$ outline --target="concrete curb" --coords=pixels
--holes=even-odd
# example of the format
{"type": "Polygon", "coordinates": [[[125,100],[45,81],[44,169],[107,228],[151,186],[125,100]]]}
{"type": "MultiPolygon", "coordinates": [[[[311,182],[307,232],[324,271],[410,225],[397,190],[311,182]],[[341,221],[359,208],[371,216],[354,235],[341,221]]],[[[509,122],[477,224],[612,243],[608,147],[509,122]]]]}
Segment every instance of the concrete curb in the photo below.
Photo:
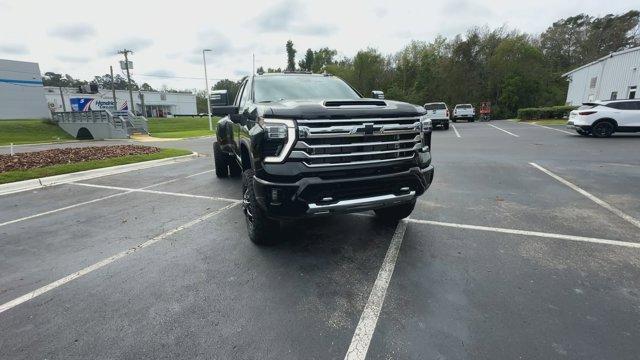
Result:
{"type": "Polygon", "coordinates": [[[0,184],[0,196],[15,193],[68,183],[123,173],[131,171],[144,169],[187,161],[197,158],[200,155],[194,151],[192,154],[169,158],[141,162],[89,170],[78,172],[16,182],[4,184],[0,184]]]}
{"type": "MultiPolygon", "coordinates": [[[[102,140],[69,140],[57,142],[30,143],[24,144],[14,144],[13,146],[14,148],[34,146],[53,145],[75,144],[78,143],[99,143],[105,141],[129,141],[132,139],[106,139],[102,140]]],[[[0,148],[8,148],[12,145],[0,145],[0,148]]]]}

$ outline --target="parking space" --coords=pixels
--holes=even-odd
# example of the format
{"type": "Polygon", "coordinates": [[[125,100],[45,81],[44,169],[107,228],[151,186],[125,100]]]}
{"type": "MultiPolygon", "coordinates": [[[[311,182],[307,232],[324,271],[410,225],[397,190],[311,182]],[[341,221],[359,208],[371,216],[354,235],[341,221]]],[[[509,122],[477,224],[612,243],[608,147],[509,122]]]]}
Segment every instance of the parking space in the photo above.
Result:
{"type": "MultiPolygon", "coordinates": [[[[342,358],[353,347],[352,358],[631,358],[638,352],[640,284],[640,229],[619,214],[640,218],[640,196],[635,190],[640,179],[637,138],[591,139],[539,127],[502,121],[455,124],[456,130],[433,132],[433,154],[436,173],[432,188],[421,198],[406,227],[380,223],[369,213],[285,223],[282,242],[272,247],[255,247],[246,237],[239,179],[215,179],[211,158],[205,158],[0,197],[0,358],[342,358]],[[619,212],[608,208],[537,168],[532,163],[578,186],[619,212]]],[[[180,142],[184,147],[204,150],[210,146],[210,138],[180,142]]]]}
{"type": "Polygon", "coordinates": [[[632,359],[637,354],[638,310],[639,250],[605,245],[565,242],[548,239],[409,224],[395,271],[370,349],[370,359],[511,358],[632,359]]]}

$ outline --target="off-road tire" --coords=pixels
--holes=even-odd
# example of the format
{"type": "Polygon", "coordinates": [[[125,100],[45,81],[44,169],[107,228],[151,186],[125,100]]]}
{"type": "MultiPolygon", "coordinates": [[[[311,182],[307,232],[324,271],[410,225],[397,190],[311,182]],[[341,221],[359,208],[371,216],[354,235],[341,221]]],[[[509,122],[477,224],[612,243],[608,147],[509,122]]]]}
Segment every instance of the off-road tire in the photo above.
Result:
{"type": "Polygon", "coordinates": [[[270,245],[275,244],[278,238],[280,227],[280,223],[276,220],[268,218],[265,211],[258,205],[255,195],[253,183],[255,172],[251,169],[243,171],[242,178],[243,206],[249,239],[256,245],[270,245]]]}
{"type": "Polygon", "coordinates": [[[597,138],[601,138],[610,137],[615,131],[615,126],[612,122],[608,121],[604,120],[606,121],[601,121],[592,126],[591,133],[592,135],[597,138]]]}
{"type": "Polygon", "coordinates": [[[213,148],[214,158],[214,163],[216,175],[219,178],[228,178],[229,156],[222,151],[218,142],[214,142],[213,148]]]}
{"type": "Polygon", "coordinates": [[[228,164],[229,169],[229,173],[231,177],[240,177],[242,174],[242,167],[241,167],[233,156],[230,156],[228,160],[229,166],[228,164]]]}
{"type": "Polygon", "coordinates": [[[374,210],[377,217],[381,219],[386,222],[396,222],[409,216],[415,208],[416,201],[415,199],[410,202],[403,204],[378,209],[374,210]]]}

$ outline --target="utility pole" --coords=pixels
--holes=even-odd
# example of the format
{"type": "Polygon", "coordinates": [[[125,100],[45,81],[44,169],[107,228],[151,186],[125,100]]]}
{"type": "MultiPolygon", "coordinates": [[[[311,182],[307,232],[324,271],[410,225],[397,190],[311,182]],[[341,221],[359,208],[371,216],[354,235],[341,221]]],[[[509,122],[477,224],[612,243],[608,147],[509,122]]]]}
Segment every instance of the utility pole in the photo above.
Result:
{"type": "Polygon", "coordinates": [[[130,103],[129,107],[131,112],[135,115],[135,109],[133,99],[131,81],[130,73],[129,68],[128,54],[133,52],[132,50],[125,49],[118,51],[119,54],[123,54],[125,59],[125,66],[128,83],[128,87],[130,98],[130,103]]]}
{"type": "Polygon", "coordinates": [[[144,95],[141,90],[140,92],[139,90],[139,96],[141,103],[141,114],[146,117],[145,105],[144,100],[144,95]]]}
{"type": "Polygon", "coordinates": [[[64,96],[62,91],[62,87],[60,86],[59,85],[59,90],[61,98],[62,105],[63,109],[63,112],[66,112],[66,106],[64,96]]]}
{"type": "Polygon", "coordinates": [[[205,81],[207,93],[207,111],[208,115],[209,127],[210,131],[213,131],[211,112],[210,97],[210,89],[208,83],[207,69],[206,62],[206,57],[204,53],[212,51],[209,49],[203,49],[202,54],[203,52],[203,58],[205,77],[205,81]]]}
{"type": "Polygon", "coordinates": [[[113,66],[110,66],[111,85],[112,94],[114,103],[114,112],[117,112],[118,110],[116,94],[115,89],[115,84],[113,72],[113,66]]]}

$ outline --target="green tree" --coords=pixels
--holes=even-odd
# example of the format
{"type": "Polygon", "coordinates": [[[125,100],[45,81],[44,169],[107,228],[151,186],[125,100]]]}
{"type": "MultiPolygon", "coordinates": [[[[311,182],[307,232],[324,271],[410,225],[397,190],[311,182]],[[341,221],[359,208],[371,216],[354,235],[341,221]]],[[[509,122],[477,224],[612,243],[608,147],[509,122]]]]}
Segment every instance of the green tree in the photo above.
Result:
{"type": "Polygon", "coordinates": [[[234,100],[239,90],[242,80],[236,82],[228,79],[224,79],[215,83],[212,90],[227,90],[228,99],[231,104],[234,100]]]}
{"type": "Polygon", "coordinates": [[[314,53],[311,49],[307,49],[304,59],[300,60],[298,63],[298,67],[302,70],[307,71],[311,71],[313,70],[314,58],[314,53]]]}
{"type": "Polygon", "coordinates": [[[525,35],[504,40],[498,47],[489,62],[491,74],[490,83],[496,90],[497,96],[497,104],[503,116],[514,116],[518,108],[540,106],[541,95],[544,91],[545,78],[546,74],[545,70],[546,64],[542,52],[531,44],[525,35]]]}
{"type": "Polygon", "coordinates": [[[295,56],[297,51],[295,50],[293,42],[289,39],[286,44],[287,64],[287,68],[285,68],[289,71],[295,71],[295,56]]]}
{"type": "MultiPolygon", "coordinates": [[[[156,91],[151,85],[145,82],[140,86],[140,90],[145,91],[152,91],[150,92],[156,91]]],[[[178,91],[176,90],[175,90],[173,91],[178,91]]]]}
{"type": "Polygon", "coordinates": [[[337,54],[336,50],[325,47],[320,49],[313,52],[313,65],[311,69],[314,73],[319,73],[325,70],[326,66],[334,63],[334,59],[337,54]]]}

